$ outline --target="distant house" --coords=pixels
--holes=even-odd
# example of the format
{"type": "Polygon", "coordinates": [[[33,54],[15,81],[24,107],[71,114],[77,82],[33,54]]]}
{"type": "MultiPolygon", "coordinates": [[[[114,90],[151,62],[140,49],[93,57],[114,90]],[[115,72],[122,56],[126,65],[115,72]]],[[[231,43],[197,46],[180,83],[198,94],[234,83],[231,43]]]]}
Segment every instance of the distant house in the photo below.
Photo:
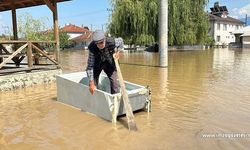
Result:
{"type": "Polygon", "coordinates": [[[88,27],[80,27],[72,24],[68,24],[66,25],[60,29],[60,32],[65,32],[69,35],[69,39],[71,43],[72,48],[81,49],[85,48],[88,44],[90,42],[92,33],[89,29],[88,27]]]}
{"type": "Polygon", "coordinates": [[[61,32],[65,32],[70,36],[69,40],[70,39],[74,38],[83,34],[87,34],[88,31],[89,33],[89,29],[86,27],[80,27],[72,24],[68,24],[66,25],[60,29],[61,32]]]}
{"type": "Polygon", "coordinates": [[[250,26],[246,26],[246,27],[240,29],[233,32],[233,34],[234,34],[236,38],[235,43],[241,46],[242,47],[246,48],[250,48],[250,26]]]}
{"type": "Polygon", "coordinates": [[[233,33],[232,32],[236,30],[240,29],[244,27],[244,22],[241,21],[237,19],[233,18],[227,15],[229,14],[226,6],[219,6],[219,4],[217,1],[214,5],[214,7],[210,8],[211,12],[210,14],[209,12],[209,22],[210,24],[209,35],[214,38],[215,44],[218,45],[227,45],[232,42],[235,42],[235,37],[233,33]]]}
{"type": "Polygon", "coordinates": [[[243,34],[242,37],[242,44],[243,48],[250,48],[250,32],[247,32],[243,34]]]}
{"type": "Polygon", "coordinates": [[[74,38],[70,39],[71,43],[73,43],[74,47],[74,48],[81,49],[87,49],[87,47],[91,41],[92,37],[92,31],[89,31],[85,34],[83,34],[74,38]]]}

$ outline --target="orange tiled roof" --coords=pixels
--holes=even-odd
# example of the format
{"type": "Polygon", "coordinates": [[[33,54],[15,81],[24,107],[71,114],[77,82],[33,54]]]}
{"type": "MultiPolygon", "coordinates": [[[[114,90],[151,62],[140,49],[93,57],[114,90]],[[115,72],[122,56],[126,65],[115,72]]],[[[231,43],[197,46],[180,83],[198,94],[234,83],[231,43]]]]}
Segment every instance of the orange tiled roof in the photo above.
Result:
{"type": "Polygon", "coordinates": [[[80,33],[89,32],[89,30],[85,28],[80,27],[75,25],[69,24],[70,25],[65,25],[64,27],[60,29],[60,31],[74,33],[80,33]]]}

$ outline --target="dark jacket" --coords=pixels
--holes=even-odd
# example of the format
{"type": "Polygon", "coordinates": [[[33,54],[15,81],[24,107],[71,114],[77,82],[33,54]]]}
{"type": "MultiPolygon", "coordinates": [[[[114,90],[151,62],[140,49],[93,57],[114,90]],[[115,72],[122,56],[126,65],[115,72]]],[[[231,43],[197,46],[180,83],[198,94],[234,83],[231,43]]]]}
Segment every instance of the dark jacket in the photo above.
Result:
{"type": "Polygon", "coordinates": [[[113,69],[116,69],[113,57],[113,55],[115,51],[115,40],[113,38],[107,37],[105,40],[105,48],[101,49],[99,49],[94,41],[91,42],[88,47],[89,51],[91,51],[93,53],[95,57],[94,68],[101,68],[104,64],[109,65],[106,67],[109,67],[113,69]]]}

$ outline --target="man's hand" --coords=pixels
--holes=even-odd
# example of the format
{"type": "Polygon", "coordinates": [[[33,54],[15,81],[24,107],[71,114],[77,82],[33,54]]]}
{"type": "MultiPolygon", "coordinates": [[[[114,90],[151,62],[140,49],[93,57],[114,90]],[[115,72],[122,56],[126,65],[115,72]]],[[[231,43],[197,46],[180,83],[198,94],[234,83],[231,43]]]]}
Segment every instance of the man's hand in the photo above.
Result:
{"type": "Polygon", "coordinates": [[[89,90],[92,95],[93,95],[95,90],[96,90],[96,87],[93,80],[89,82],[89,90]]]}
{"type": "Polygon", "coordinates": [[[114,53],[113,56],[115,59],[119,60],[120,56],[120,51],[118,51],[114,53]]]}

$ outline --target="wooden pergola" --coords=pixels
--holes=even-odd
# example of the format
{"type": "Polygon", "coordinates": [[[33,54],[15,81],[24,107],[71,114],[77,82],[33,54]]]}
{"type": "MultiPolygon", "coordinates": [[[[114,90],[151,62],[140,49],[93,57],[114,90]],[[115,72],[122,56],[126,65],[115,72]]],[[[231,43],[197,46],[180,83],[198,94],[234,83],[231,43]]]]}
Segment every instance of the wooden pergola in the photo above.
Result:
{"type": "Polygon", "coordinates": [[[12,15],[13,35],[13,40],[3,41],[0,40],[0,74],[12,73],[22,71],[30,71],[40,69],[52,69],[59,68],[59,38],[58,19],[57,2],[71,1],[69,0],[0,0],[0,12],[7,11],[11,11],[12,15]],[[47,5],[50,10],[51,10],[53,14],[54,32],[54,37],[55,37],[54,41],[26,41],[22,40],[22,41],[18,40],[17,21],[16,13],[16,9],[25,8],[34,6],[38,6],[41,5],[47,5]],[[50,60],[53,64],[41,64],[34,58],[35,54],[38,54],[50,60]],[[40,44],[54,44],[54,49],[53,56],[50,56],[44,49],[40,44]],[[11,51],[4,46],[7,45],[12,45],[12,50],[11,51]],[[27,63],[21,63],[25,59],[23,58],[27,58],[27,63]],[[14,64],[15,67],[10,67],[11,64],[14,64]],[[20,67],[20,63],[21,65],[26,67],[20,67]],[[10,63],[12,61],[15,63],[10,63]]]}

